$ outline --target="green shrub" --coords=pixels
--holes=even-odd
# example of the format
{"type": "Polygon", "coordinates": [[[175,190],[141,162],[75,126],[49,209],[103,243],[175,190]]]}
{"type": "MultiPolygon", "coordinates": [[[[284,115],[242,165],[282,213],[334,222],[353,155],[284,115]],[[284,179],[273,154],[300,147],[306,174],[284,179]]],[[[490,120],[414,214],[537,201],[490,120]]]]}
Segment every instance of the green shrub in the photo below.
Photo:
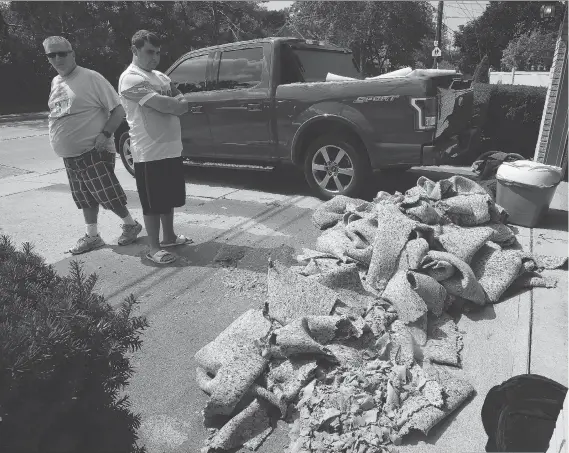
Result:
{"type": "Polygon", "coordinates": [[[134,371],[126,354],[141,347],[140,333],[148,326],[145,318],[131,316],[136,301],[132,295],[124,301],[116,312],[101,296],[92,292],[97,279],[95,274],[86,277],[79,262],[72,261],[69,277],[62,277],[25,243],[21,251],[15,249],[7,236],[1,236],[0,242],[0,450],[4,453],[139,452],[145,450],[136,445],[140,417],[129,410],[128,398],[119,396],[134,371]]]}
{"type": "Polygon", "coordinates": [[[529,159],[533,158],[537,142],[546,95],[546,88],[529,86],[473,83],[474,93],[474,124],[481,127],[482,137],[482,142],[479,146],[478,154],[491,150],[501,151],[520,154],[529,159]]]}
{"type": "Polygon", "coordinates": [[[533,159],[538,137],[547,89],[543,87],[539,87],[516,85],[495,85],[492,90],[488,111],[488,115],[483,128],[484,134],[491,139],[494,147],[499,150],[510,153],[518,153],[527,158],[533,159]]]}

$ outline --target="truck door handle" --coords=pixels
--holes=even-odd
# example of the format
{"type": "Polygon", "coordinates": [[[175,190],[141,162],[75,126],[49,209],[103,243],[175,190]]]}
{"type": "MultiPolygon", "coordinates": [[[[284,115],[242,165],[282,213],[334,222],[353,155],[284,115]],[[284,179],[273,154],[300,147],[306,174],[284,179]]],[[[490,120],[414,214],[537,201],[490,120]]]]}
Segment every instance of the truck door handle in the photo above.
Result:
{"type": "Polygon", "coordinates": [[[258,103],[254,104],[247,104],[247,110],[250,111],[258,112],[262,111],[262,105],[258,103]]]}
{"type": "Polygon", "coordinates": [[[200,105],[201,106],[193,106],[190,108],[190,112],[195,114],[199,114],[203,113],[202,108],[204,107],[200,105]]]}

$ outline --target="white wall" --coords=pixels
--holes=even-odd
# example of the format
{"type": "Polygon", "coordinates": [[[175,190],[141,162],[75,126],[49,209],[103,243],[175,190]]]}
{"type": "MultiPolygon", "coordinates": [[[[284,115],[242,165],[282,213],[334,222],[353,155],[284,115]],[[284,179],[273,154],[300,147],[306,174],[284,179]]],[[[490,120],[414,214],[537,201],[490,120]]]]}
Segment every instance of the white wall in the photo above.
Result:
{"type": "MultiPolygon", "coordinates": [[[[541,86],[548,87],[550,83],[550,72],[522,71],[516,71],[514,77],[514,85],[518,85],[541,86]]],[[[505,84],[512,84],[512,72],[497,72],[491,71],[489,79],[491,84],[496,84],[500,83],[505,84]]]]}

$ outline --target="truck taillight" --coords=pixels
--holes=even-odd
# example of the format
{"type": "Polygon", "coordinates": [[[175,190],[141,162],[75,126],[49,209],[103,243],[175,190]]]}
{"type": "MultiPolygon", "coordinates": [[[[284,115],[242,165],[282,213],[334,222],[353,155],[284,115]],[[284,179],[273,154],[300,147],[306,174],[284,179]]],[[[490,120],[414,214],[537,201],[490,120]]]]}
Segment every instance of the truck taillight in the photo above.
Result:
{"type": "Polygon", "coordinates": [[[427,98],[411,98],[411,104],[416,111],[416,128],[420,130],[432,130],[436,128],[437,108],[436,97],[431,97],[427,98]]]}

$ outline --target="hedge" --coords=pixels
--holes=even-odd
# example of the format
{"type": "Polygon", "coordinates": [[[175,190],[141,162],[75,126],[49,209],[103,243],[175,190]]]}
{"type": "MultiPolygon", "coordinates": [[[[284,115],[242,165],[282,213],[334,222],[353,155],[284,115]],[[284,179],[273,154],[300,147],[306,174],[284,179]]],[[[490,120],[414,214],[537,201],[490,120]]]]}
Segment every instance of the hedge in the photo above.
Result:
{"type": "Polygon", "coordinates": [[[133,296],[128,297],[116,311],[101,296],[92,291],[98,279],[95,274],[85,276],[80,262],[72,261],[69,276],[62,277],[38,255],[34,253],[30,244],[24,244],[22,250],[17,250],[6,235],[0,238],[0,450],[4,453],[62,453],[141,452],[145,449],[138,446],[136,431],[140,424],[140,418],[129,410],[128,396],[120,396],[133,372],[127,353],[141,348],[140,334],[148,325],[145,318],[131,316],[136,302],[133,296]]]}
{"type": "Polygon", "coordinates": [[[490,150],[494,150],[520,154],[529,159],[533,158],[538,137],[547,89],[543,87],[516,85],[491,84],[474,83],[474,121],[476,125],[480,126],[483,138],[478,154],[490,150]]]}

